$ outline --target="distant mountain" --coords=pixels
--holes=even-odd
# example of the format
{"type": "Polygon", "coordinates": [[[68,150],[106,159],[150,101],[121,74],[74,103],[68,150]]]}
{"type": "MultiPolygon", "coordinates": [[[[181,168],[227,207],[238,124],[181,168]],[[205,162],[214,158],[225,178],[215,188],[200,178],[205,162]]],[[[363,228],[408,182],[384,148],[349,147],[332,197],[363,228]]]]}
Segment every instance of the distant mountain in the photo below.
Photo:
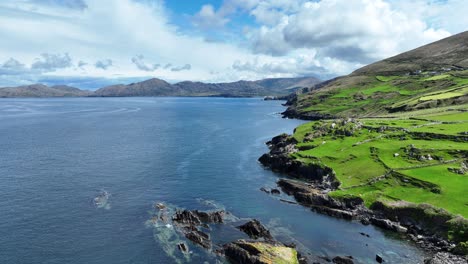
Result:
{"type": "Polygon", "coordinates": [[[30,85],[15,87],[10,87],[0,88],[0,97],[6,98],[7,97],[79,97],[88,96],[92,93],[90,91],[86,91],[76,88],[63,85],[52,86],[50,87],[45,85],[39,84],[30,85]]]}
{"type": "Polygon", "coordinates": [[[173,86],[165,81],[155,78],[151,79],[140,82],[127,85],[114,85],[101,88],[95,91],[91,96],[110,97],[116,97],[139,96],[165,96],[172,93],[176,92],[173,88],[173,86]]]}
{"type": "Polygon", "coordinates": [[[285,112],[286,116],[312,120],[326,118],[376,116],[384,114],[424,109],[431,109],[445,106],[466,105],[468,101],[468,31],[461,33],[398,55],[363,67],[346,76],[339,77],[316,85],[310,89],[303,89],[304,93],[289,100],[290,108],[285,112]]]}
{"type": "Polygon", "coordinates": [[[312,77],[303,77],[299,78],[274,78],[255,81],[241,81],[226,83],[209,83],[185,81],[177,83],[172,85],[162,80],[155,78],[141,82],[124,85],[115,85],[102,88],[97,90],[92,96],[114,97],[131,96],[215,96],[238,97],[267,96],[265,95],[284,95],[289,94],[297,89],[312,86],[320,82],[319,79],[312,77]]]}
{"type": "Polygon", "coordinates": [[[154,78],[140,82],[125,85],[121,84],[104,87],[94,91],[82,90],[64,85],[48,86],[41,84],[36,84],[24,86],[0,88],[0,97],[84,97],[88,96],[97,97],[130,97],[185,96],[213,96],[236,97],[246,97],[275,95],[276,96],[287,95],[298,89],[313,86],[321,81],[313,77],[301,77],[299,78],[273,78],[256,81],[241,81],[226,83],[207,83],[186,81],[172,84],[160,79],[154,78]]]}

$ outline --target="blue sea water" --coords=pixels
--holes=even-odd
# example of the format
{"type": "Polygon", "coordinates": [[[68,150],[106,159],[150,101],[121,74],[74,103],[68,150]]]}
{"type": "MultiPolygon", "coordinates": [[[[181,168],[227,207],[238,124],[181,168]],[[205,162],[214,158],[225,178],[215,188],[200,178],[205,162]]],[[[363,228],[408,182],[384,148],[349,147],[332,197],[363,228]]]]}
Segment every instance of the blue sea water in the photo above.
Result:
{"type": "MultiPolygon", "coordinates": [[[[260,187],[274,187],[279,175],[261,167],[256,159],[268,150],[264,143],[272,137],[284,132],[290,133],[303,121],[282,119],[277,113],[284,110],[279,101],[263,101],[259,98],[245,99],[205,98],[78,98],[74,99],[0,99],[0,263],[171,263],[175,261],[164,248],[164,244],[147,224],[154,202],[163,202],[181,208],[195,209],[204,206],[208,201],[224,208],[237,217],[260,219],[282,242],[295,242],[303,253],[322,256],[351,255],[360,263],[375,263],[375,254],[381,254],[388,263],[421,263],[425,254],[412,244],[376,228],[317,214],[303,207],[284,203],[260,191],[260,187]],[[104,206],[96,207],[92,200],[104,190],[111,195],[104,206]],[[368,233],[371,237],[361,236],[360,232],[368,233]]],[[[228,241],[236,236],[230,232],[214,229],[213,233],[219,243],[228,241]]],[[[203,262],[203,255],[191,259],[194,263],[203,262]]]]}

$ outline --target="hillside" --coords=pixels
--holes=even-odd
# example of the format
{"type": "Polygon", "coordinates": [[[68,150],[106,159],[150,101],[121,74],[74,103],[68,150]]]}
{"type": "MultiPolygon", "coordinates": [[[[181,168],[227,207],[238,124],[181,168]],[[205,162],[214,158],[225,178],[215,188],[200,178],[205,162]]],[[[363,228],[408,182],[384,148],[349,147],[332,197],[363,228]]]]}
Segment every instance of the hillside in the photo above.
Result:
{"type": "Polygon", "coordinates": [[[256,81],[241,81],[226,83],[209,83],[186,81],[177,83],[172,85],[162,80],[155,78],[142,82],[125,85],[117,85],[101,88],[96,91],[93,96],[113,97],[128,96],[215,96],[238,97],[266,96],[269,95],[285,95],[289,94],[297,89],[313,86],[321,81],[312,77],[301,77],[299,78],[279,78],[267,79],[256,81]]]}
{"type": "Polygon", "coordinates": [[[390,113],[438,107],[442,106],[466,104],[468,100],[468,32],[465,32],[375,63],[359,69],[347,76],[337,78],[308,93],[299,95],[291,103],[291,107],[285,112],[286,116],[313,120],[325,117],[374,116],[390,113]]]}
{"type": "Polygon", "coordinates": [[[285,192],[295,197],[298,202],[319,212],[343,218],[359,220],[398,232],[407,233],[410,238],[436,251],[450,251],[457,254],[468,254],[468,177],[468,32],[459,34],[359,69],[349,75],[319,84],[303,94],[298,94],[288,102],[292,106],[283,114],[288,117],[297,117],[314,121],[297,127],[292,135],[281,135],[269,141],[270,152],[259,158],[262,164],[272,169],[289,175],[298,180],[282,179],[278,184],[285,192]],[[458,246],[443,246],[432,241],[447,241],[458,246]]]}
{"type": "Polygon", "coordinates": [[[155,78],[144,81],[127,85],[114,85],[101,88],[95,91],[91,96],[106,97],[116,97],[139,96],[164,96],[171,93],[178,94],[178,91],[170,84],[165,81],[155,78]]]}
{"type": "Polygon", "coordinates": [[[23,86],[15,87],[10,87],[0,88],[0,98],[17,97],[79,97],[91,95],[89,91],[81,90],[77,88],[62,85],[52,86],[50,87],[45,85],[39,84],[32,85],[23,86]]]}

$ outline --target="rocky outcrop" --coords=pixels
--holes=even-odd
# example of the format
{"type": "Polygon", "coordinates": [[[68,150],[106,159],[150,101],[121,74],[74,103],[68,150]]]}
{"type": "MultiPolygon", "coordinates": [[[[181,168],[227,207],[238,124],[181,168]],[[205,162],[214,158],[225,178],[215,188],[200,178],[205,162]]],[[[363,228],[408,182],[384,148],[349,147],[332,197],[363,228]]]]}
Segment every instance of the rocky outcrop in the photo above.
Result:
{"type": "Polygon", "coordinates": [[[209,235],[202,231],[196,229],[190,231],[185,234],[186,238],[193,242],[194,243],[199,245],[207,249],[211,248],[211,241],[209,235]]]}
{"type": "Polygon", "coordinates": [[[193,225],[197,226],[203,223],[223,223],[224,219],[225,212],[223,211],[217,211],[207,212],[195,210],[194,211],[184,210],[182,211],[177,211],[174,215],[172,219],[176,222],[181,223],[179,224],[193,225]]]}
{"type": "Polygon", "coordinates": [[[206,249],[210,249],[212,245],[209,234],[203,232],[200,228],[200,226],[206,226],[211,223],[223,223],[224,219],[225,211],[222,210],[218,211],[212,211],[208,212],[195,210],[192,211],[188,210],[182,210],[184,211],[177,210],[172,217],[173,222],[180,230],[185,236],[188,239],[194,243],[197,244],[206,249]]]}
{"type": "Polygon", "coordinates": [[[290,157],[290,154],[297,152],[295,145],[297,142],[294,138],[289,136],[285,133],[274,138],[266,144],[270,147],[270,152],[263,155],[259,158],[259,162],[266,167],[267,167],[274,171],[284,173],[294,177],[303,179],[315,182],[318,187],[319,183],[323,189],[333,189],[337,188],[339,184],[332,169],[322,164],[305,164],[290,157]]]}
{"type": "Polygon", "coordinates": [[[380,219],[372,217],[370,220],[370,222],[374,225],[382,228],[385,229],[401,233],[405,233],[407,232],[407,228],[402,226],[399,224],[395,222],[393,222],[387,219],[380,219]]]}
{"type": "Polygon", "coordinates": [[[242,240],[240,240],[224,245],[223,248],[224,254],[232,264],[259,264],[282,263],[294,264],[299,263],[297,251],[293,248],[287,247],[279,243],[265,242],[254,242],[242,240]]]}
{"type": "Polygon", "coordinates": [[[437,252],[433,257],[426,259],[425,258],[424,264],[464,264],[468,263],[468,256],[455,256],[446,252],[437,252]]]}
{"type": "Polygon", "coordinates": [[[360,219],[364,217],[368,217],[370,215],[370,211],[365,208],[363,200],[358,197],[348,197],[338,200],[329,196],[326,190],[317,189],[314,184],[306,183],[301,181],[286,179],[282,179],[278,181],[278,186],[280,186],[284,192],[290,195],[293,195],[298,202],[305,206],[307,206],[320,213],[325,214],[339,218],[348,219],[360,219]]]}
{"type": "Polygon", "coordinates": [[[266,240],[272,240],[273,238],[270,233],[269,230],[264,227],[258,220],[254,219],[250,221],[238,227],[238,228],[249,236],[249,237],[254,239],[263,238],[266,240]]]}
{"type": "MultiPolygon", "coordinates": [[[[294,153],[298,151],[296,147],[297,141],[292,137],[284,134],[274,138],[267,143],[270,149],[269,153],[263,155],[259,160],[264,166],[278,172],[284,173],[296,179],[281,179],[276,183],[286,194],[294,196],[295,200],[302,205],[306,206],[319,213],[350,220],[359,220],[364,224],[371,224],[389,230],[406,234],[419,245],[431,252],[448,251],[458,254],[463,254],[466,245],[468,230],[468,221],[462,217],[457,217],[442,209],[435,208],[425,204],[410,204],[402,201],[386,204],[378,201],[367,208],[361,198],[356,196],[329,196],[330,191],[335,190],[340,187],[333,170],[319,162],[304,163],[295,158],[294,153]]],[[[435,193],[441,193],[439,188],[425,182],[414,180],[413,185],[429,189],[435,193]]],[[[404,180],[398,173],[393,172],[391,176],[404,180]]]]}

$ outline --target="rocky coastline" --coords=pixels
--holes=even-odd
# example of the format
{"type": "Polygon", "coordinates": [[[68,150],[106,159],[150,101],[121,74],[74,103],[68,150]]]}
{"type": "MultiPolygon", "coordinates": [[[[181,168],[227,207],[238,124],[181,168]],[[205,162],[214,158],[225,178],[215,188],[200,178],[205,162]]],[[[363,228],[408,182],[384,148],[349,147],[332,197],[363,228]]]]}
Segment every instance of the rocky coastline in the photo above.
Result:
{"type": "Polygon", "coordinates": [[[338,189],[340,184],[336,178],[333,169],[322,164],[304,163],[291,157],[291,153],[297,152],[295,139],[286,134],[282,134],[267,142],[270,151],[259,158],[259,161],[264,167],[286,175],[290,178],[283,178],[278,180],[277,185],[287,194],[294,197],[299,204],[310,208],[316,212],[334,217],[360,222],[365,225],[371,224],[384,229],[404,234],[425,250],[433,254],[433,258],[425,260],[425,263],[435,264],[442,263],[468,263],[468,256],[456,255],[456,245],[443,235],[447,228],[446,224],[453,216],[443,210],[438,215],[424,215],[431,211],[438,210],[428,205],[416,205],[408,203],[404,203],[391,207],[379,202],[374,203],[369,209],[364,205],[364,201],[358,197],[346,197],[337,199],[328,194],[332,191],[338,189]]]}

